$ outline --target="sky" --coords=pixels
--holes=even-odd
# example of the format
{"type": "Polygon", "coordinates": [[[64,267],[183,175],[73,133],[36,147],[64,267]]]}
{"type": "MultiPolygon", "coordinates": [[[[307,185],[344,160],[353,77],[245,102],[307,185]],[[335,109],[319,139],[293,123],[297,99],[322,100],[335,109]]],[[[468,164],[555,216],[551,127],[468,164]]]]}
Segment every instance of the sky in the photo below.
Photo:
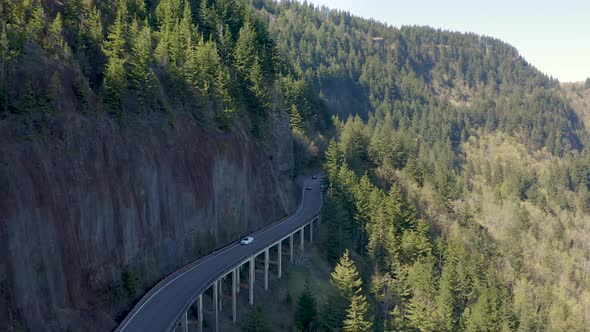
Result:
{"type": "Polygon", "coordinates": [[[470,32],[498,38],[516,47],[524,58],[541,71],[563,82],[582,81],[590,76],[590,0],[490,0],[484,1],[472,0],[307,0],[314,4],[347,11],[358,16],[375,19],[393,26],[412,25],[424,25],[453,31],[470,32]]]}

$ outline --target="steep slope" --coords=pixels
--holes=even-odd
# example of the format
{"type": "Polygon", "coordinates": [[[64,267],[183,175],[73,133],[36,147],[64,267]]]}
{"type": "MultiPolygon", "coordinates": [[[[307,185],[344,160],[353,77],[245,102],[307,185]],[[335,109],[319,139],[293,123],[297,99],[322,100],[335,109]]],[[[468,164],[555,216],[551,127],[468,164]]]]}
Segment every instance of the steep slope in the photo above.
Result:
{"type": "Polygon", "coordinates": [[[583,129],[576,113],[552,91],[558,87],[558,82],[546,76],[525,61],[514,47],[494,38],[439,30],[427,27],[410,27],[394,28],[382,23],[363,19],[347,13],[292,1],[257,1],[261,13],[269,23],[269,30],[282,54],[288,59],[298,74],[306,79],[316,92],[324,96],[331,111],[343,118],[357,114],[366,120],[372,112],[377,118],[391,112],[393,123],[407,128],[431,144],[450,138],[453,144],[468,136],[470,130],[482,128],[488,131],[522,132],[527,145],[534,149],[545,146],[556,153],[582,148],[583,129]]]}
{"type": "Polygon", "coordinates": [[[71,1],[0,1],[0,192],[0,330],[62,331],[67,330],[109,330],[149,286],[184,264],[284,216],[295,207],[293,139],[289,115],[285,110],[291,107],[275,56],[276,51],[264,24],[245,2],[221,1],[212,2],[164,0],[146,4],[137,0],[101,1],[75,0],[71,1]]]}
{"type": "Polygon", "coordinates": [[[587,331],[589,326],[588,297],[590,289],[588,249],[590,192],[590,144],[585,105],[586,88],[581,85],[563,87],[528,64],[513,47],[493,38],[420,27],[395,28],[345,13],[293,1],[255,1],[283,55],[292,62],[294,70],[324,99],[334,117],[335,135],[326,152],[326,171],[331,180],[325,203],[324,258],[334,264],[348,247],[361,270],[363,293],[369,303],[359,315],[359,307],[353,308],[354,298],[340,283],[316,297],[326,299],[316,323],[328,329],[341,329],[346,324],[354,324],[349,315],[371,321],[377,330],[474,331],[587,331]]]}
{"type": "Polygon", "coordinates": [[[192,120],[179,118],[178,127],[173,130],[161,127],[158,123],[146,123],[137,128],[121,131],[108,119],[90,119],[82,117],[68,119],[68,123],[77,123],[57,129],[45,142],[18,142],[8,128],[4,127],[1,145],[0,197],[2,253],[1,276],[3,303],[2,329],[10,329],[11,320],[24,319],[29,329],[36,330],[60,330],[69,327],[75,330],[108,330],[115,325],[111,313],[123,309],[148,287],[175,269],[283,216],[290,211],[295,201],[285,186],[290,169],[278,170],[254,140],[243,132],[223,133],[204,132],[192,120]],[[138,278],[132,282],[124,278],[138,278]]]}

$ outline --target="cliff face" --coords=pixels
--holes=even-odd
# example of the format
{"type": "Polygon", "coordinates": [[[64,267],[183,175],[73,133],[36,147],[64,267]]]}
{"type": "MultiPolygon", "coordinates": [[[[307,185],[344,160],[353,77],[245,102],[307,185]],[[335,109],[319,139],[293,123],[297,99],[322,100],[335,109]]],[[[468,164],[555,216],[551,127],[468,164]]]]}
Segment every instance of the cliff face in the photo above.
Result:
{"type": "Polygon", "coordinates": [[[33,331],[62,330],[109,330],[116,325],[113,313],[120,309],[109,300],[125,266],[131,266],[141,277],[142,290],[186,263],[286,215],[296,205],[288,182],[292,166],[292,140],[287,116],[281,113],[269,120],[275,132],[262,148],[250,135],[238,129],[230,133],[204,131],[191,119],[181,118],[174,129],[161,125],[162,121],[145,121],[122,129],[107,118],[92,118],[70,114],[51,125],[51,132],[42,139],[15,139],[20,136],[14,126],[0,123],[0,330],[8,330],[22,322],[33,331]]]}

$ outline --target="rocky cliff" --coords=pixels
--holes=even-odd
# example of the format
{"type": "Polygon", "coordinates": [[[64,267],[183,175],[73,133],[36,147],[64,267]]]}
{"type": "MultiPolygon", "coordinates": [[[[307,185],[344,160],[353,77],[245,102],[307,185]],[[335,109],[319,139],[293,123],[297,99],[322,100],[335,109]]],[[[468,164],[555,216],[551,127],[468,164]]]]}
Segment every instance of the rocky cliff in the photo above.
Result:
{"type": "Polygon", "coordinates": [[[175,128],[162,125],[162,119],[144,120],[140,123],[121,127],[105,116],[64,115],[49,126],[50,131],[39,137],[25,137],[15,123],[0,123],[0,330],[27,328],[33,331],[82,330],[108,330],[115,327],[117,314],[123,312],[151,285],[184,264],[286,215],[296,204],[289,182],[293,164],[292,145],[288,116],[280,112],[268,122],[273,131],[266,141],[258,143],[245,131],[238,128],[229,133],[213,130],[205,131],[190,118],[178,118],[175,128]],[[121,292],[122,273],[128,269],[138,275],[138,291],[122,303],[117,302],[116,294],[121,292]]]}

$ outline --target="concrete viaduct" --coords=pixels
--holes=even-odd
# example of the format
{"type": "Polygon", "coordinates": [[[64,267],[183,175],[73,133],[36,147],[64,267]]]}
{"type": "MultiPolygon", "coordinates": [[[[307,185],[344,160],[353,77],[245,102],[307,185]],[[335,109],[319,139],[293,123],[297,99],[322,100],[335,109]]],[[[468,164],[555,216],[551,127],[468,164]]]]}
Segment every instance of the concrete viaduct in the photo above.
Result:
{"type": "Polygon", "coordinates": [[[198,331],[203,331],[203,299],[205,291],[212,290],[213,319],[212,328],[219,332],[219,317],[223,307],[223,296],[231,292],[231,313],[234,324],[237,322],[239,314],[237,310],[238,295],[241,288],[247,288],[249,303],[254,305],[254,287],[256,280],[257,257],[262,256],[263,286],[266,291],[269,287],[270,265],[276,266],[277,277],[281,279],[283,267],[283,256],[287,254],[292,264],[296,255],[295,247],[303,251],[307,238],[310,245],[313,241],[314,227],[321,223],[321,214],[322,196],[320,179],[307,178],[304,182],[303,194],[299,207],[295,213],[269,226],[250,235],[255,239],[251,244],[245,245],[235,243],[200,259],[188,265],[165,278],[150,290],[136,305],[115,331],[119,332],[142,331],[188,331],[188,312],[195,303],[198,331]],[[241,284],[241,275],[247,279],[247,284],[241,284]],[[312,188],[306,190],[306,185],[312,188]],[[277,259],[271,260],[271,255],[277,259]]]}

